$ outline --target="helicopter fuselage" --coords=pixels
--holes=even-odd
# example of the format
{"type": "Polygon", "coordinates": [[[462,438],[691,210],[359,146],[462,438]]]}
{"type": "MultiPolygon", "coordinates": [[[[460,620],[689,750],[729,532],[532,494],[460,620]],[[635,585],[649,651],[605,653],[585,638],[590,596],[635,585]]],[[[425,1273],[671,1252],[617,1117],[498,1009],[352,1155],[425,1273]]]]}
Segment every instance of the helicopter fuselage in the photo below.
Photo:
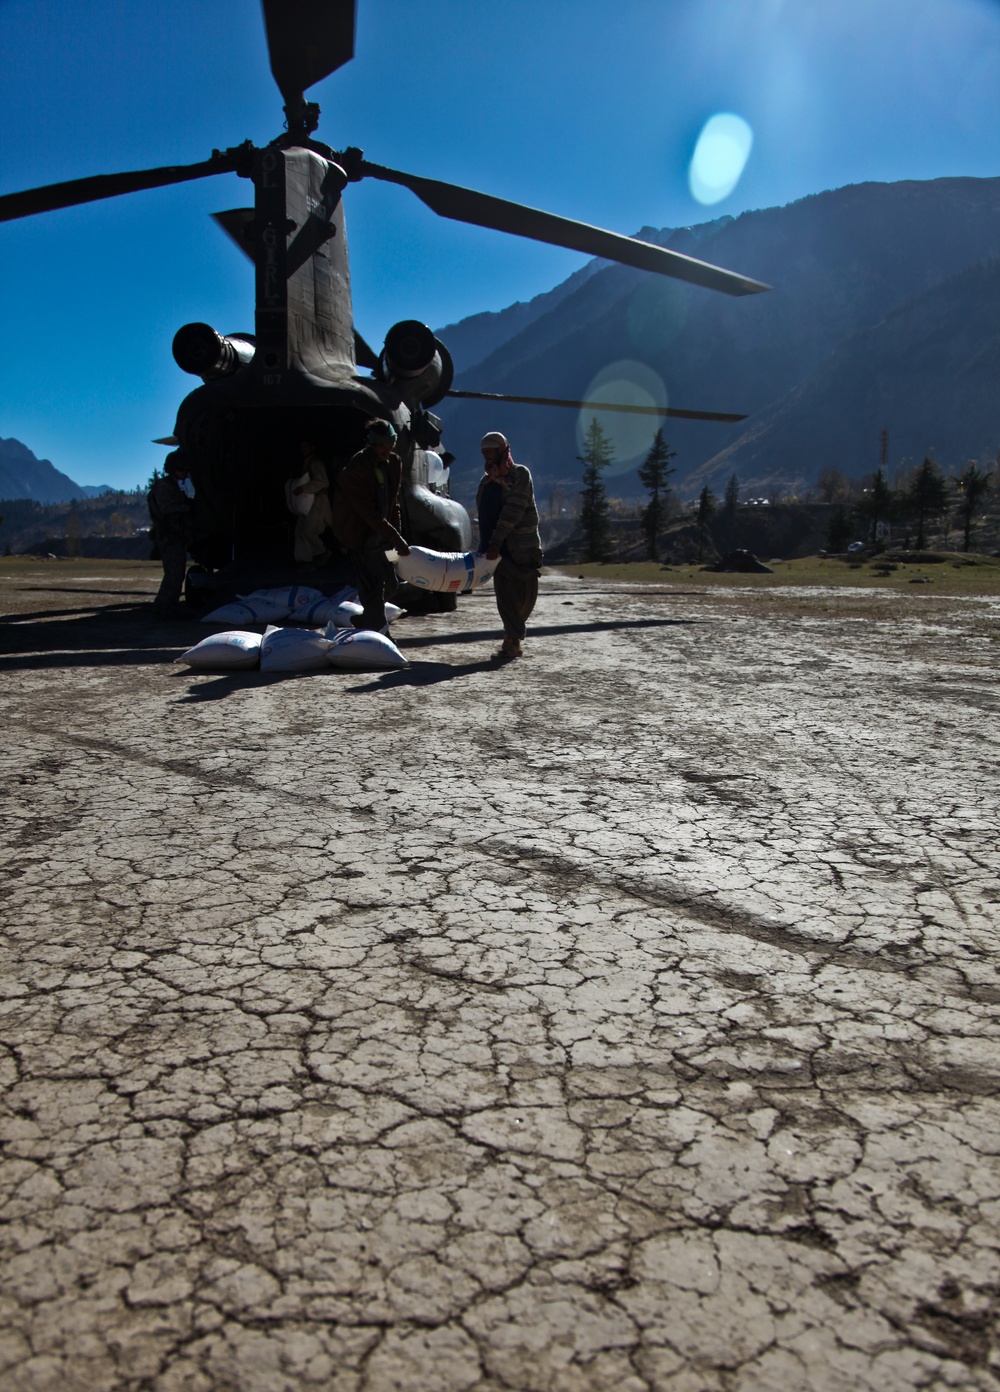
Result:
{"type": "Polygon", "coordinates": [[[224,336],[204,325],[186,325],[174,339],[175,359],[204,381],[179,407],[174,436],[189,458],[197,498],[194,558],[208,567],[258,560],[272,563],[291,559],[294,521],[284,504],[285,480],[301,470],[301,442],[309,441],[325,459],[330,477],[364,444],[367,423],[376,417],[393,422],[404,467],[401,503],[406,539],[440,550],[468,550],[473,539],[467,511],[449,497],[449,478],[438,451],[441,424],[428,410],[449,388],[452,368],[446,350],[422,324],[405,323],[392,330],[371,376],[361,376],[357,362],[346,232],[341,194],[347,175],[323,149],[275,144],[254,152],[255,207],[218,215],[219,222],[255,263],[256,297],[255,333],[224,336]]]}

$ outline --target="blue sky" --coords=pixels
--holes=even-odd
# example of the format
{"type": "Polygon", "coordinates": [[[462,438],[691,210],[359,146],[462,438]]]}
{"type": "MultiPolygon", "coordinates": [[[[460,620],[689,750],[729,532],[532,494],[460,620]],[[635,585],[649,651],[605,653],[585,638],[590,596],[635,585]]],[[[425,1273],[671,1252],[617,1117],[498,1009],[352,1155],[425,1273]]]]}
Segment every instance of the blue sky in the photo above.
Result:
{"type": "MultiPolygon", "coordinates": [[[[1000,0],[497,0],[487,5],[468,0],[359,0],[356,60],[309,92],[323,110],[318,136],[336,148],[356,144],[375,162],[469,186],[626,233],[703,221],[861,181],[1000,175],[1000,0]],[[745,169],[729,196],[707,208],[692,196],[688,172],[702,130],[720,112],[740,117],[753,137],[745,169]]],[[[179,325],[199,318],[225,331],[253,328],[252,269],[208,219],[210,212],[251,202],[251,185],[228,175],[0,226],[0,437],[16,437],[79,482],[130,486],[145,480],[164,452],[149,441],[171,430],[177,403],[197,382],[174,367],[169,344],[179,325]]],[[[257,0],[0,0],[0,192],[91,174],[198,160],[246,138],[263,145],[282,129],[281,100],[271,79],[257,0]]],[[[439,219],[405,190],[368,181],[346,191],[355,313],[362,334],[377,347],[394,321],[413,317],[437,326],[539,294],[584,264],[579,255],[439,219]]]]}

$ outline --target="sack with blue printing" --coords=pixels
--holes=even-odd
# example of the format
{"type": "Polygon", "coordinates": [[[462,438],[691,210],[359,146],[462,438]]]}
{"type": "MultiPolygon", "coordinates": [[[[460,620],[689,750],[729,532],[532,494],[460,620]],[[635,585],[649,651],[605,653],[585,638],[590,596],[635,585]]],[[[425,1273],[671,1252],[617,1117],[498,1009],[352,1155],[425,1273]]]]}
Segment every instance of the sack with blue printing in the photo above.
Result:
{"type": "Polygon", "coordinates": [[[309,600],[309,596],[319,596],[319,592],[302,587],[290,586],[271,591],[260,591],[244,596],[203,616],[200,622],[209,623],[278,623],[288,617],[290,612],[289,599],[300,592],[305,596],[303,603],[293,612],[297,615],[309,600]]]}
{"type": "Polygon", "coordinates": [[[344,628],[335,631],[328,641],[330,645],[327,654],[328,665],[341,669],[364,671],[399,669],[408,665],[407,660],[393,642],[383,634],[372,631],[357,631],[344,628]]]}
{"type": "Polygon", "coordinates": [[[351,586],[345,586],[330,597],[319,595],[308,604],[292,612],[289,616],[292,621],[315,627],[327,624],[333,620],[341,605],[357,599],[357,591],[351,586]]]}
{"type": "Polygon", "coordinates": [[[239,599],[263,605],[269,604],[277,608],[285,608],[282,617],[296,615],[297,611],[323,598],[322,592],[314,588],[301,585],[289,585],[268,589],[258,589],[247,595],[239,595],[239,599]]]}
{"type": "MultiPolygon", "coordinates": [[[[305,610],[296,611],[288,617],[291,621],[316,626],[321,624],[338,628],[350,628],[353,624],[353,619],[363,613],[363,607],[357,601],[357,590],[350,590],[346,599],[337,595],[308,606],[305,610]]],[[[404,611],[399,606],[386,602],[384,606],[386,624],[387,626],[404,611]]]]}
{"type": "Polygon", "coordinates": [[[324,670],[328,667],[327,658],[331,643],[324,635],[313,630],[294,628],[268,627],[263,637],[260,652],[260,669],[265,672],[307,671],[324,670]]]}
{"type": "Polygon", "coordinates": [[[258,633],[239,631],[229,631],[207,637],[174,660],[191,667],[206,670],[244,670],[254,668],[258,665],[262,640],[258,633]]]}
{"type": "Polygon", "coordinates": [[[486,583],[495,572],[498,562],[476,552],[456,553],[444,553],[413,545],[405,557],[393,552],[390,556],[400,579],[419,588],[441,592],[466,593],[486,583]]]}
{"type": "Polygon", "coordinates": [[[272,606],[258,606],[249,600],[238,600],[222,606],[200,617],[200,622],[222,624],[243,624],[268,622],[285,616],[286,609],[276,613],[272,606]]]}

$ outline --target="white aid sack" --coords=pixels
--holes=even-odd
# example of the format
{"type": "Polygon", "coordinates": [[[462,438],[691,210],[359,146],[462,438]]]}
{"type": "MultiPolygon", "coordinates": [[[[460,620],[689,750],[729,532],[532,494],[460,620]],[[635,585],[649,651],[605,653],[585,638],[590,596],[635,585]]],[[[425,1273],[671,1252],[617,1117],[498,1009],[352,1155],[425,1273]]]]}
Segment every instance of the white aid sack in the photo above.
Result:
{"type": "Polygon", "coordinates": [[[323,598],[322,592],[314,588],[300,585],[290,585],[269,589],[258,589],[247,595],[238,595],[239,599],[257,604],[265,605],[269,604],[277,608],[283,607],[285,612],[282,617],[290,614],[295,616],[298,610],[306,607],[323,598]]]}
{"type": "Polygon", "coordinates": [[[408,665],[407,660],[392,641],[384,635],[370,631],[360,632],[342,629],[331,639],[327,657],[328,665],[344,670],[372,671],[398,669],[408,665]]]}
{"type": "Polygon", "coordinates": [[[318,596],[306,606],[293,610],[288,617],[294,622],[316,627],[335,621],[335,616],[344,602],[356,600],[358,592],[352,587],[346,586],[331,597],[318,596]]]}
{"type": "Polygon", "coordinates": [[[312,507],[315,495],[311,493],[304,493],[296,496],[294,490],[298,487],[308,484],[310,480],[309,472],[305,471],[300,477],[288,479],[285,484],[285,490],[286,504],[290,512],[295,515],[307,515],[312,507]]]}
{"type": "Polygon", "coordinates": [[[332,626],[338,629],[347,629],[352,627],[354,618],[364,613],[363,606],[355,601],[346,600],[331,608],[328,619],[328,626],[332,626]]]}
{"type": "Polygon", "coordinates": [[[414,545],[405,557],[392,553],[397,574],[400,579],[419,588],[441,592],[466,593],[486,583],[492,576],[498,564],[475,552],[457,553],[442,553],[414,545]]]}
{"type": "Polygon", "coordinates": [[[328,666],[327,657],[332,642],[316,631],[298,628],[269,628],[264,634],[260,651],[260,667],[262,672],[281,672],[325,670],[328,666]]]}
{"type": "Polygon", "coordinates": [[[286,610],[277,615],[273,611],[273,607],[256,605],[248,600],[239,600],[224,605],[201,617],[200,622],[220,624],[243,624],[267,622],[276,617],[284,617],[286,610]]]}
{"type": "Polygon", "coordinates": [[[198,669],[222,671],[254,668],[258,665],[262,640],[259,634],[241,631],[229,631],[207,637],[179,657],[174,661],[198,669]]]}
{"type": "MultiPolygon", "coordinates": [[[[363,606],[359,603],[347,599],[330,612],[328,624],[332,623],[336,628],[348,628],[352,626],[354,618],[363,614],[363,606]]],[[[385,622],[387,627],[404,611],[399,607],[387,601],[384,605],[385,622]]]]}

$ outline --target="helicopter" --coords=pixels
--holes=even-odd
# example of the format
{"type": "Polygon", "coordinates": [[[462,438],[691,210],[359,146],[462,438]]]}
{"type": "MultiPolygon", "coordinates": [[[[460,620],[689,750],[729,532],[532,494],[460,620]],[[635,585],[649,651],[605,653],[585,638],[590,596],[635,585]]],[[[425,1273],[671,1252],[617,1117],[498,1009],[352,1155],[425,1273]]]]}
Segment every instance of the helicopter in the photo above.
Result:
{"type": "Polygon", "coordinates": [[[735,414],[457,391],[449,351],[425,324],[410,319],[392,326],[376,353],[354,327],[344,205],[347,187],[368,177],[406,187],[439,216],[548,243],[739,296],[769,289],[763,283],[661,247],[493,196],[374,164],[355,146],[337,150],[315,138],[320,112],[304,93],[354,58],[357,0],[261,0],[271,70],[284,102],[285,131],[262,148],[247,141],[194,164],[78,179],[0,197],[0,221],[209,176],[233,172],[254,184],[253,206],[216,213],[216,221],[256,268],[254,332],[222,333],[202,322],[183,325],[173,339],[174,361],[202,381],[180,404],[172,438],[189,459],[196,498],[192,559],[208,572],[269,575],[291,563],[293,521],[285,505],[285,480],[298,470],[298,442],[310,440],[332,472],[363,446],[367,424],[376,418],[392,422],[403,462],[402,525],[408,541],[442,551],[468,551],[472,543],[472,519],[450,493],[448,459],[434,407],[447,396],[732,421],[744,418],[735,414]]]}

